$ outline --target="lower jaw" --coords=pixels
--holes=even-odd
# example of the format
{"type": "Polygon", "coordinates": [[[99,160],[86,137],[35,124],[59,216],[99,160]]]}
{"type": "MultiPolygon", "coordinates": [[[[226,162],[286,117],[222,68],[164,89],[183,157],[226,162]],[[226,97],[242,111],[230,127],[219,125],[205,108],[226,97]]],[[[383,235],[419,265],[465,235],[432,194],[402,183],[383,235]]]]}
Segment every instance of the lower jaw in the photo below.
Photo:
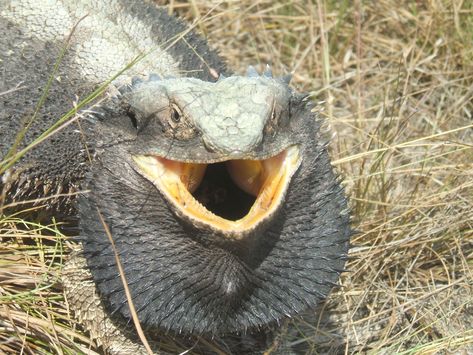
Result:
{"type": "MultiPolygon", "coordinates": [[[[301,160],[298,146],[291,146],[274,156],[263,160],[229,160],[218,164],[224,164],[227,172],[234,184],[233,188],[242,190],[249,197],[248,201],[251,206],[248,211],[230,211],[237,203],[229,199],[226,203],[231,215],[238,216],[234,219],[206,207],[206,203],[200,198],[195,197],[205,182],[205,170],[214,170],[214,164],[198,164],[176,161],[153,155],[138,155],[133,157],[136,171],[151,182],[171,204],[174,210],[179,217],[190,222],[194,226],[212,231],[232,239],[241,239],[273,216],[283,203],[290,181],[300,165],[301,160]]],[[[218,180],[220,177],[212,177],[218,180]]]]}

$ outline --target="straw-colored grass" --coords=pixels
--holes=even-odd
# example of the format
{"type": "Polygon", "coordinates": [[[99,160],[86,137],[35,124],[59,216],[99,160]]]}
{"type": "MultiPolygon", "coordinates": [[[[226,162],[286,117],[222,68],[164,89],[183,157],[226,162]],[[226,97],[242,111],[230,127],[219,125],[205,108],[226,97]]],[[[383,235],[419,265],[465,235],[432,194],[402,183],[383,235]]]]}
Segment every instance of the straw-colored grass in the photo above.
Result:
{"type": "Polygon", "coordinates": [[[86,335],[76,331],[74,323],[70,321],[71,316],[65,304],[59,283],[63,256],[67,248],[65,239],[57,230],[57,225],[46,226],[27,222],[20,217],[0,217],[0,353],[7,354],[76,353],[88,353],[92,344],[86,335]]]}
{"type": "MultiPolygon", "coordinates": [[[[228,60],[229,67],[242,74],[249,64],[262,68],[268,62],[279,76],[293,71],[293,87],[310,93],[319,113],[328,123],[324,135],[329,140],[333,164],[342,176],[351,205],[354,227],[360,232],[353,238],[347,272],[341,278],[341,285],[318,310],[317,316],[293,322],[278,341],[300,347],[309,353],[375,353],[426,354],[454,352],[465,354],[473,351],[473,3],[466,1],[348,1],[318,0],[272,1],[266,0],[217,2],[208,0],[171,1],[168,10],[192,21],[199,19],[197,27],[228,60]]],[[[62,236],[35,224],[23,224],[13,218],[4,218],[0,222],[0,353],[76,353],[92,346],[78,325],[71,321],[57,281],[63,253],[68,247],[62,236]]]]}

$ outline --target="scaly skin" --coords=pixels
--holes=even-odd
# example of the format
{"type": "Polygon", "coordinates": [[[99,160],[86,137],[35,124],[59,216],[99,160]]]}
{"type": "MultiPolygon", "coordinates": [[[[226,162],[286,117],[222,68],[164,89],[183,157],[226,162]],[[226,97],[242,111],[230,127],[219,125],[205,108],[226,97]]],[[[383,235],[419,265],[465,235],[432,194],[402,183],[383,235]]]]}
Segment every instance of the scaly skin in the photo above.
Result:
{"type": "MultiPolygon", "coordinates": [[[[99,103],[80,113],[80,118],[28,153],[4,178],[9,200],[48,196],[61,192],[88,191],[78,199],[78,211],[72,206],[70,197],[51,199],[49,208],[67,216],[78,216],[81,248],[66,266],[64,281],[67,296],[78,316],[101,345],[116,353],[143,350],[121,324],[131,317],[112,248],[99,215],[103,217],[111,232],[141,324],[151,337],[162,332],[216,336],[261,330],[313,307],[328,294],[342,270],[351,232],[346,200],[331,167],[325,145],[318,136],[320,125],[304,96],[293,91],[282,78],[273,78],[269,71],[260,77],[251,67],[246,76],[217,77],[226,70],[221,60],[193,33],[185,34],[185,41],[178,38],[186,27],[153,6],[126,1],[56,1],[52,6],[47,2],[1,0],[0,51],[2,56],[0,128],[0,153],[5,156],[15,139],[14,134],[31,115],[52,72],[54,79],[47,98],[20,146],[25,146],[71,108],[78,101],[143,53],[147,55],[113,82],[99,103]],[[188,203],[209,206],[207,189],[231,193],[230,179],[255,193],[256,218],[250,229],[228,219],[223,223],[204,220],[199,209],[191,210],[188,203]],[[180,172],[178,180],[161,180],[163,172],[198,169],[203,166],[218,178],[213,180],[180,172]],[[55,73],[52,69],[71,33],[69,48],[55,73]],[[229,180],[219,185],[224,178],[218,167],[234,164],[229,180]],[[192,197],[181,182],[188,180],[198,188],[192,197]],[[151,164],[148,172],[143,170],[143,161],[151,164]],[[137,75],[145,80],[130,80],[137,75]]],[[[231,209],[243,203],[232,195],[217,196],[231,209]]]]}
{"type": "MultiPolygon", "coordinates": [[[[191,32],[186,34],[186,26],[174,18],[169,17],[165,11],[138,2],[114,0],[102,1],[18,1],[0,0],[0,90],[2,94],[0,104],[0,157],[4,157],[15,140],[16,134],[31,117],[51,75],[55,76],[46,103],[42,105],[21,146],[25,147],[102,83],[117,73],[139,55],[146,54],[146,57],[113,82],[116,87],[129,82],[133,76],[153,73],[169,76],[191,76],[206,80],[215,80],[214,76],[226,71],[223,63],[204,41],[191,32]],[[53,69],[65,45],[68,49],[56,73],[53,69]]],[[[87,168],[84,163],[88,161],[87,151],[80,133],[81,128],[77,121],[59,132],[51,139],[28,153],[21,167],[26,172],[14,183],[14,198],[23,200],[49,194],[76,192],[87,168]]],[[[70,215],[74,213],[68,198],[56,199],[48,204],[61,214],[70,215]]],[[[108,92],[115,92],[111,86],[108,92]]]]}

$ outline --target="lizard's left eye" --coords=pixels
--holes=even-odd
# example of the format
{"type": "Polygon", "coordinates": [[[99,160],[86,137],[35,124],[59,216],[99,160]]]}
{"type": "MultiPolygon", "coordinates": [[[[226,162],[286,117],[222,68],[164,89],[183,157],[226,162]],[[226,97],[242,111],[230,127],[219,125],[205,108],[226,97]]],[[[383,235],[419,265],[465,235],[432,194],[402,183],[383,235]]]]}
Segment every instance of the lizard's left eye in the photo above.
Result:
{"type": "Polygon", "coordinates": [[[171,118],[174,123],[179,123],[182,116],[182,113],[178,106],[174,104],[172,104],[171,111],[171,118]]]}

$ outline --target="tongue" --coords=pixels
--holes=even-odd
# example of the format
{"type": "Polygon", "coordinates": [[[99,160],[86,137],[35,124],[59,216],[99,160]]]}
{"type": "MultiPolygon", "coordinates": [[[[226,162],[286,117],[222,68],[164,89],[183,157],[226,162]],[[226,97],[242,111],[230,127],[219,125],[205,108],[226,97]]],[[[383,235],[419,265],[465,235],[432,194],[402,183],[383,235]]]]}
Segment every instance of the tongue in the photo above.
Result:
{"type": "Polygon", "coordinates": [[[263,165],[261,161],[243,160],[233,160],[226,163],[227,169],[234,183],[241,189],[251,195],[257,196],[264,181],[264,170],[263,165]]]}
{"type": "Polygon", "coordinates": [[[258,196],[264,183],[276,176],[281,168],[286,154],[283,152],[276,156],[268,159],[256,161],[257,160],[235,160],[227,162],[227,169],[234,183],[242,190],[254,196],[258,196]]]}

